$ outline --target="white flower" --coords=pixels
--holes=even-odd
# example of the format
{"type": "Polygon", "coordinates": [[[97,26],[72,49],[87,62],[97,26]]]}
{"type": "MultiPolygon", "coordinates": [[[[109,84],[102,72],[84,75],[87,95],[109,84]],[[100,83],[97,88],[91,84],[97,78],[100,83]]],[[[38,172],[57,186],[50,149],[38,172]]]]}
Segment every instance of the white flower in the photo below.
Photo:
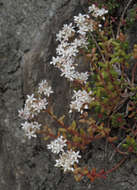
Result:
{"type": "Polygon", "coordinates": [[[62,73],[61,76],[65,75],[65,77],[69,79],[71,81],[73,81],[75,76],[75,68],[69,64],[64,65],[61,69],[62,73]]]}
{"type": "Polygon", "coordinates": [[[25,121],[27,122],[21,124],[22,128],[24,131],[26,136],[30,139],[33,137],[36,137],[36,134],[35,134],[37,130],[39,130],[41,126],[42,125],[36,122],[29,122],[25,121]]]}
{"type": "Polygon", "coordinates": [[[62,41],[61,44],[60,43],[56,49],[56,53],[59,55],[63,55],[66,49],[70,44],[67,42],[62,41]]]}
{"type": "Polygon", "coordinates": [[[28,131],[26,134],[26,135],[28,138],[29,139],[33,138],[32,137],[36,138],[37,137],[34,131],[28,131]]]}
{"type": "Polygon", "coordinates": [[[88,23],[89,24],[82,25],[84,26],[79,27],[79,30],[77,31],[80,35],[85,36],[86,36],[86,35],[88,31],[92,32],[93,30],[93,25],[88,23]]]}
{"type": "Polygon", "coordinates": [[[62,63],[62,57],[56,56],[58,57],[52,57],[52,61],[49,63],[55,66],[56,65],[59,63],[62,63]]]}
{"type": "Polygon", "coordinates": [[[90,97],[91,93],[87,93],[84,89],[83,91],[81,90],[75,91],[74,89],[74,94],[72,98],[73,99],[75,100],[73,101],[71,101],[70,108],[72,111],[74,109],[78,111],[79,112],[81,112],[82,109],[84,104],[88,105],[92,100],[91,95],[90,97]]]}
{"type": "Polygon", "coordinates": [[[103,15],[108,13],[108,10],[106,10],[103,8],[101,9],[99,9],[97,15],[99,16],[103,16],[103,15]]]}
{"type": "Polygon", "coordinates": [[[87,81],[89,76],[87,72],[83,73],[76,72],[75,75],[75,79],[78,80],[82,81],[82,82],[86,83],[86,81],[87,81]]]}
{"type": "Polygon", "coordinates": [[[73,56],[76,56],[78,52],[78,51],[77,47],[72,44],[69,44],[65,46],[63,43],[63,41],[57,48],[56,50],[57,54],[63,57],[64,58],[69,58],[73,56]]]}
{"type": "MultiPolygon", "coordinates": [[[[39,112],[40,114],[40,111],[46,109],[46,107],[48,104],[47,99],[45,98],[41,99],[43,98],[37,98],[39,99],[34,98],[34,97],[33,93],[30,97],[28,94],[27,99],[25,103],[24,109],[19,110],[18,113],[19,111],[19,117],[20,117],[25,120],[31,119],[35,117],[39,112]]],[[[43,91],[41,86],[39,89],[39,93],[43,93],[42,92],[48,96],[51,94],[49,93],[52,93],[51,89],[48,90],[50,91],[46,91],[44,88],[43,91]]]]}
{"type": "Polygon", "coordinates": [[[57,160],[56,161],[55,167],[62,167],[64,171],[64,172],[69,171],[74,171],[74,168],[73,167],[74,163],[78,163],[80,161],[77,159],[82,157],[79,155],[79,151],[77,152],[70,150],[66,151],[68,152],[63,152],[63,153],[59,155],[59,159],[57,160]]]}
{"type": "Polygon", "coordinates": [[[42,125],[37,122],[29,122],[25,121],[27,122],[21,124],[22,128],[24,131],[33,130],[39,130],[41,126],[42,125]]]}
{"type": "Polygon", "coordinates": [[[26,104],[29,105],[27,106],[32,105],[33,102],[36,101],[36,98],[34,98],[34,94],[30,95],[27,95],[26,104]]]}
{"type": "Polygon", "coordinates": [[[87,18],[88,20],[90,18],[89,15],[82,15],[80,12],[78,16],[74,16],[74,21],[77,25],[78,27],[83,25],[83,23],[85,23],[87,18]]]}
{"type": "Polygon", "coordinates": [[[103,15],[108,13],[108,10],[107,10],[103,8],[99,9],[97,6],[96,7],[94,3],[93,5],[89,7],[89,13],[92,13],[92,16],[96,17],[101,16],[99,17],[103,16],[103,15]]]}
{"type": "Polygon", "coordinates": [[[33,118],[36,113],[32,112],[33,108],[32,106],[33,104],[36,100],[36,98],[34,98],[34,94],[30,95],[32,96],[28,95],[27,94],[27,98],[25,104],[24,109],[22,109],[18,111],[19,113],[19,117],[21,117],[23,119],[27,120],[31,118],[33,118]]]}
{"type": "Polygon", "coordinates": [[[38,92],[39,94],[43,94],[48,97],[49,97],[51,93],[53,93],[51,86],[49,86],[46,80],[42,80],[41,84],[40,82],[39,85],[38,92]]]}
{"type": "Polygon", "coordinates": [[[20,114],[18,114],[20,118],[27,120],[29,119],[31,115],[30,111],[26,106],[24,109],[18,110],[18,113],[20,114]]]}
{"type": "Polygon", "coordinates": [[[83,48],[87,47],[88,43],[86,38],[75,38],[73,42],[72,41],[72,45],[78,48],[81,47],[79,48],[83,48]]]}
{"type": "Polygon", "coordinates": [[[41,99],[40,97],[37,101],[32,104],[33,112],[36,113],[40,113],[40,111],[46,109],[46,107],[48,104],[48,103],[46,98],[41,99]]]}
{"type": "Polygon", "coordinates": [[[73,36],[75,32],[74,27],[74,25],[73,27],[71,22],[69,25],[65,24],[64,25],[62,29],[56,36],[56,40],[61,42],[62,41],[66,41],[71,37],[73,36]]]}
{"type": "Polygon", "coordinates": [[[49,144],[47,146],[48,149],[51,149],[52,152],[56,154],[60,154],[59,153],[64,151],[63,148],[68,145],[66,144],[67,140],[62,137],[64,136],[61,136],[59,137],[53,141],[49,144]]]}
{"type": "Polygon", "coordinates": [[[80,35],[85,36],[88,30],[89,29],[85,26],[81,27],[80,26],[78,31],[77,31],[80,35]]]}
{"type": "Polygon", "coordinates": [[[90,19],[89,15],[82,15],[81,12],[78,16],[74,16],[74,22],[78,25],[76,26],[80,29],[76,32],[78,33],[84,37],[85,37],[88,31],[93,31],[93,26],[92,22],[89,22],[89,17],[90,19]]]}

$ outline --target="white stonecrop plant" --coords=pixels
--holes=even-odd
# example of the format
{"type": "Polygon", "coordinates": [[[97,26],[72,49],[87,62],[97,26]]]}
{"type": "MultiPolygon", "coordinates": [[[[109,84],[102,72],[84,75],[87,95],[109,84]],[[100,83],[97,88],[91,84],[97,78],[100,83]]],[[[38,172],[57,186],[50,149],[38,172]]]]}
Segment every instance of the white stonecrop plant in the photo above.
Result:
{"type": "Polygon", "coordinates": [[[37,93],[38,93],[37,98],[34,94],[30,95],[27,95],[27,98],[25,102],[24,109],[19,110],[19,117],[24,120],[26,122],[21,124],[22,128],[24,131],[26,136],[30,139],[33,137],[37,137],[36,134],[37,131],[40,130],[41,124],[39,124],[36,122],[31,122],[31,120],[35,120],[34,119],[42,110],[46,110],[47,108],[48,102],[47,97],[48,97],[53,93],[52,89],[48,84],[46,80],[43,80],[39,85],[37,93]]]}
{"type": "Polygon", "coordinates": [[[56,160],[56,164],[55,165],[56,167],[60,167],[63,168],[64,172],[69,171],[74,171],[74,168],[73,167],[74,163],[78,163],[80,161],[77,159],[82,157],[79,155],[79,151],[76,152],[72,150],[69,150],[65,151],[64,148],[65,147],[67,146],[67,140],[62,136],[61,136],[56,139],[52,141],[51,142],[51,143],[47,145],[47,148],[52,150],[50,151],[56,154],[59,154],[59,159],[56,160]]]}
{"type": "MultiPolygon", "coordinates": [[[[75,70],[78,65],[76,62],[76,58],[80,55],[80,51],[88,47],[88,39],[87,34],[94,31],[94,23],[93,18],[101,17],[104,21],[105,19],[104,14],[109,13],[104,8],[100,9],[93,4],[93,5],[89,7],[88,14],[79,14],[78,16],[74,16],[74,24],[70,23],[69,25],[65,24],[62,29],[56,36],[56,40],[60,43],[56,49],[56,55],[58,56],[52,58],[50,64],[58,68],[61,72],[61,76],[65,76],[69,81],[78,81],[81,83],[86,84],[89,76],[89,72],[79,72],[75,70]]],[[[20,125],[24,131],[26,136],[30,139],[33,137],[37,137],[37,131],[41,129],[41,124],[40,124],[34,120],[38,118],[37,117],[40,112],[47,109],[49,96],[53,93],[51,86],[49,86],[47,80],[42,80],[38,87],[37,94],[28,95],[23,109],[19,110],[19,117],[26,121],[20,125]]],[[[74,163],[78,163],[80,158],[79,151],[76,152],[72,150],[66,150],[67,145],[67,141],[62,135],[49,144],[48,143],[47,148],[52,152],[59,155],[59,159],[56,162],[55,166],[63,168],[64,172],[69,171],[74,171],[74,166],[73,168],[74,163]]],[[[95,99],[91,96],[92,92],[88,92],[84,89],[85,90],[77,90],[79,91],[74,90],[74,95],[72,96],[72,100],[70,104],[70,113],[74,110],[79,111],[77,112],[83,113],[83,109],[88,109],[89,103],[95,99]]],[[[99,22],[98,26],[100,31],[102,26],[99,22]]]]}

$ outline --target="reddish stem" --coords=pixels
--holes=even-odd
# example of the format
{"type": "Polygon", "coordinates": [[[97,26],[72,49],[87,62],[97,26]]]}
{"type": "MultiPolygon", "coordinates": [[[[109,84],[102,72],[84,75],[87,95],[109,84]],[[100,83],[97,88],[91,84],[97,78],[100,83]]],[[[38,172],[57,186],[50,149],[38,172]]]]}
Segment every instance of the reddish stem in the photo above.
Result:
{"type": "Polygon", "coordinates": [[[107,141],[110,143],[111,143],[112,147],[114,148],[116,152],[120,153],[122,155],[127,155],[127,152],[123,152],[119,150],[121,149],[117,148],[112,142],[107,141]]]}
{"type": "Polygon", "coordinates": [[[57,136],[47,131],[43,131],[45,130],[41,131],[43,130],[39,131],[36,133],[41,134],[46,134],[52,138],[55,139],[57,138],[57,136]]]}
{"type": "MultiPolygon", "coordinates": [[[[91,143],[91,140],[95,139],[92,137],[88,137],[86,136],[84,137],[82,136],[76,131],[72,129],[70,131],[67,126],[65,126],[63,122],[59,121],[55,115],[48,110],[45,110],[52,118],[53,119],[62,127],[66,129],[66,131],[67,131],[73,135],[75,136],[76,135],[78,137],[83,138],[83,139],[85,143],[83,144],[87,145],[85,144],[89,144],[89,140],[91,143]]],[[[97,137],[95,137],[96,140],[97,137]]]]}
{"type": "MultiPolygon", "coordinates": [[[[119,161],[121,162],[119,162],[111,169],[105,172],[104,170],[99,171],[101,172],[96,173],[96,170],[93,169],[91,172],[89,170],[88,173],[86,175],[92,182],[97,178],[104,178],[105,180],[106,176],[107,175],[112,172],[119,168],[124,162],[125,162],[126,158],[125,156],[122,160],[119,161]]],[[[81,171],[78,172],[82,177],[85,176],[81,171]]]]}
{"type": "Polygon", "coordinates": [[[119,162],[111,169],[105,172],[106,175],[114,171],[120,167],[125,161],[127,158],[125,157],[121,160],[119,161],[121,162],[119,162]]]}

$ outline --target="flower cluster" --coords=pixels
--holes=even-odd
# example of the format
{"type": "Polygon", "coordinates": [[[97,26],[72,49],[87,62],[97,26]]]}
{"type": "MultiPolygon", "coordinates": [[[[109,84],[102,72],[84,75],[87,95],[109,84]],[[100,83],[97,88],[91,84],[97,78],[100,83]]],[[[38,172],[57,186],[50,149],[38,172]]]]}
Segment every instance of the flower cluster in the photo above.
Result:
{"type": "Polygon", "coordinates": [[[64,76],[71,81],[78,80],[85,82],[88,78],[88,73],[79,73],[79,72],[75,70],[75,68],[77,65],[75,62],[78,55],[81,48],[86,48],[88,44],[86,36],[86,32],[93,29],[92,24],[90,26],[88,22],[89,16],[87,15],[83,15],[79,14],[79,16],[75,16],[74,19],[74,27],[71,22],[69,25],[65,24],[62,29],[57,35],[57,41],[61,42],[60,43],[57,48],[56,51],[57,57],[53,57],[51,62],[49,63],[55,66],[61,70],[61,76],[64,76]],[[76,28],[79,28],[77,32],[76,29],[76,28]]]}
{"type": "Polygon", "coordinates": [[[45,98],[41,99],[43,98],[35,98],[33,93],[31,96],[27,95],[27,98],[25,104],[24,109],[19,110],[19,117],[20,117],[25,120],[31,119],[39,113],[40,113],[41,110],[46,109],[46,107],[48,104],[47,99],[45,98]]]}
{"type": "Polygon", "coordinates": [[[38,93],[42,95],[43,94],[48,97],[51,96],[49,95],[53,93],[51,86],[49,86],[46,80],[42,80],[42,81],[40,84],[39,82],[38,93]]]}
{"type": "Polygon", "coordinates": [[[52,152],[56,154],[59,154],[59,159],[57,160],[56,161],[55,167],[62,167],[64,171],[64,172],[69,171],[74,171],[73,165],[75,164],[73,163],[79,163],[78,158],[81,158],[80,154],[79,156],[79,151],[76,152],[72,150],[68,150],[65,152],[63,148],[68,145],[66,144],[67,140],[65,139],[61,136],[60,136],[49,144],[47,146],[48,149],[51,149],[52,152]]]}
{"type": "MultiPolygon", "coordinates": [[[[72,23],[68,24],[64,24],[62,30],[56,35],[56,39],[59,43],[56,49],[56,55],[58,56],[52,58],[51,64],[56,67],[61,71],[61,76],[64,76],[71,81],[75,81],[81,84],[86,84],[89,76],[89,72],[80,72],[76,71],[77,66],[78,68],[77,58],[80,54],[81,51],[84,52],[84,50],[88,48],[89,42],[88,40],[89,36],[88,34],[94,31],[94,22],[91,16],[96,16],[94,17],[102,16],[108,12],[104,9],[99,9],[94,5],[89,8],[89,14],[79,14],[78,16],[74,16],[73,25],[72,23]]],[[[26,136],[30,139],[36,136],[37,131],[41,129],[41,124],[35,121],[37,115],[43,110],[47,109],[48,102],[47,98],[53,93],[52,88],[48,84],[46,80],[42,80],[38,87],[37,94],[28,95],[24,105],[24,109],[19,110],[19,116],[26,121],[20,125],[24,131],[26,136]]],[[[67,150],[67,146],[68,142],[62,135],[47,145],[47,149],[51,150],[54,154],[58,154],[59,158],[56,161],[55,166],[63,168],[64,172],[69,171],[74,171],[74,164],[80,162],[78,160],[81,156],[78,151],[76,152],[71,149],[67,150]]],[[[70,113],[72,110],[76,110],[81,113],[83,112],[83,109],[88,109],[89,105],[93,99],[91,96],[91,91],[90,93],[85,90],[81,90],[75,91],[74,89],[74,94],[70,106],[70,113]]]]}
{"type": "Polygon", "coordinates": [[[39,82],[38,93],[38,97],[36,98],[34,94],[30,95],[27,95],[27,98],[25,102],[24,109],[19,110],[19,117],[27,121],[24,122],[26,123],[21,124],[22,128],[25,132],[25,135],[30,139],[32,137],[36,137],[36,133],[35,135],[37,129],[41,129],[40,128],[41,125],[36,122],[29,122],[33,119],[34,121],[35,116],[37,116],[41,111],[46,109],[48,104],[47,98],[42,96],[43,95],[49,97],[51,93],[53,93],[52,89],[51,88],[48,84],[46,80],[43,80],[40,84],[39,82]]]}
{"type": "Polygon", "coordinates": [[[89,15],[82,15],[80,12],[78,16],[74,16],[74,23],[75,21],[77,28],[78,26],[78,29],[77,34],[78,32],[81,36],[82,34],[82,38],[85,38],[86,34],[88,31],[92,32],[93,30],[93,23],[91,19],[89,23],[89,19],[90,19],[89,15]]]}
{"type": "MultiPolygon", "coordinates": [[[[61,76],[64,76],[71,81],[77,80],[84,83],[88,80],[89,75],[88,72],[81,72],[76,71],[76,67],[78,66],[76,62],[76,59],[79,54],[81,49],[89,47],[88,46],[88,38],[87,36],[88,32],[92,32],[94,27],[94,23],[92,19],[91,20],[91,15],[96,17],[101,16],[102,16],[108,12],[104,8],[100,9],[94,5],[93,5],[89,7],[89,14],[81,14],[81,12],[78,16],[74,16],[74,24],[70,23],[69,25],[65,24],[62,29],[56,36],[56,40],[60,42],[56,50],[57,57],[53,57],[51,62],[49,62],[61,70],[61,76]]],[[[47,97],[49,97],[53,92],[51,88],[48,84],[46,80],[43,80],[40,84],[39,82],[38,91],[38,97],[34,96],[34,94],[30,95],[28,95],[25,104],[24,109],[19,110],[19,116],[23,119],[27,121],[23,124],[22,125],[24,130],[29,138],[34,137],[35,137],[36,127],[36,123],[30,123],[30,121],[35,119],[35,118],[41,111],[46,109],[48,104],[47,97]]],[[[72,112],[72,110],[76,110],[81,113],[83,112],[83,109],[87,109],[89,104],[93,99],[90,95],[92,94],[88,93],[84,90],[80,90],[78,91],[74,91],[74,94],[72,98],[73,100],[70,105],[70,112],[72,112]]],[[[54,144],[50,145],[53,149],[54,145],[54,144]]],[[[60,147],[63,140],[61,141],[60,139],[60,147]]],[[[58,152],[58,150],[54,150],[54,152],[58,152]]]]}
{"type": "MultiPolygon", "coordinates": [[[[89,7],[89,13],[93,14],[91,15],[95,17],[101,16],[99,17],[103,16],[103,15],[108,13],[108,10],[107,10],[103,8],[99,9],[97,6],[96,7],[94,3],[93,5],[89,7]]],[[[105,18],[104,16],[103,19],[105,18]]]]}
{"type": "Polygon", "coordinates": [[[76,152],[72,150],[68,150],[67,152],[63,152],[63,153],[59,155],[59,159],[55,161],[57,162],[56,163],[55,166],[58,167],[62,167],[64,170],[64,172],[69,171],[74,171],[73,165],[75,164],[73,163],[77,163],[80,161],[77,159],[82,157],[79,155],[79,151],[76,152]]]}
{"type": "MultiPolygon", "coordinates": [[[[85,73],[86,72],[79,73],[76,69],[77,64],[74,62],[76,62],[76,58],[79,54],[80,49],[85,48],[87,48],[88,44],[87,35],[88,32],[92,32],[94,29],[94,23],[93,21],[88,14],[81,14],[81,12],[78,16],[74,16],[74,26],[71,22],[69,25],[65,24],[62,29],[56,36],[56,40],[60,42],[56,50],[57,57],[53,57],[51,62],[49,63],[55,66],[62,71],[61,76],[64,76],[71,81],[77,80],[81,81],[85,83],[87,81],[88,77],[89,76],[87,72],[85,73]]],[[[92,16],[99,17],[97,16],[102,16],[108,12],[104,8],[100,9],[93,4],[89,9],[89,14],[90,12],[92,16]]]]}
{"type": "Polygon", "coordinates": [[[73,99],[75,100],[73,101],[71,101],[70,108],[70,112],[71,114],[72,110],[75,110],[73,109],[77,110],[77,111],[82,113],[83,111],[83,109],[88,109],[88,105],[90,104],[93,99],[92,97],[91,99],[91,93],[92,92],[88,93],[84,90],[80,90],[76,91],[74,89],[74,94],[72,98],[73,99]]]}
{"type": "Polygon", "coordinates": [[[51,153],[52,152],[56,154],[60,154],[59,153],[64,151],[63,148],[68,145],[66,144],[67,140],[62,137],[64,136],[61,136],[59,137],[53,141],[49,144],[47,146],[48,149],[51,149],[51,153]]]}
{"type": "Polygon", "coordinates": [[[72,23],[68,24],[70,25],[64,24],[64,25],[61,31],[59,31],[59,32],[56,36],[56,40],[60,42],[64,41],[64,42],[69,40],[69,38],[71,38],[75,33],[74,26],[73,28],[72,23]]]}
{"type": "Polygon", "coordinates": [[[36,134],[35,134],[37,130],[39,130],[41,126],[42,125],[36,122],[30,122],[24,121],[26,122],[21,124],[22,128],[24,131],[26,136],[30,139],[33,137],[36,137],[36,134]]]}
{"type": "Polygon", "coordinates": [[[35,118],[33,117],[37,114],[34,110],[34,103],[36,106],[36,97],[35,99],[34,94],[30,95],[32,96],[28,95],[27,94],[27,98],[25,104],[24,109],[19,110],[19,117],[21,117],[23,119],[27,120],[31,118],[35,118]]]}

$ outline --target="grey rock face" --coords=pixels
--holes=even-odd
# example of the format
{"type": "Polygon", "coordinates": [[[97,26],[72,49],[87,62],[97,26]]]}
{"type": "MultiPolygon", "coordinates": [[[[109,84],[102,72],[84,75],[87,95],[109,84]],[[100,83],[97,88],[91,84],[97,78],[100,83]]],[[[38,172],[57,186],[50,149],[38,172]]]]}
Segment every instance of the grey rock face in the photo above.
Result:
{"type": "MultiPolygon", "coordinates": [[[[53,99],[56,114],[60,115],[64,112],[68,112],[68,107],[70,96],[69,85],[64,78],[60,78],[58,71],[48,64],[55,52],[56,45],[55,36],[64,23],[68,23],[72,20],[73,16],[85,11],[87,6],[87,0],[14,0],[0,0],[0,190],[83,190],[90,189],[103,190],[124,190],[126,189],[135,190],[137,185],[136,176],[136,172],[132,172],[134,165],[130,162],[122,168],[113,174],[107,179],[105,181],[101,180],[91,184],[86,180],[80,183],[77,183],[70,174],[64,175],[60,169],[54,167],[54,156],[46,148],[46,144],[39,138],[31,140],[31,141],[24,138],[23,133],[19,127],[21,122],[18,117],[18,110],[23,106],[26,94],[31,94],[40,80],[46,78],[53,87],[56,95],[53,99]],[[128,174],[130,170],[132,175],[128,174]]],[[[103,152],[96,153],[91,149],[91,155],[84,155],[88,157],[88,164],[93,165],[93,162],[98,168],[103,169],[105,164],[108,168],[112,163],[105,163],[102,158],[103,152]]],[[[47,117],[47,123],[51,124],[47,117]]]]}

